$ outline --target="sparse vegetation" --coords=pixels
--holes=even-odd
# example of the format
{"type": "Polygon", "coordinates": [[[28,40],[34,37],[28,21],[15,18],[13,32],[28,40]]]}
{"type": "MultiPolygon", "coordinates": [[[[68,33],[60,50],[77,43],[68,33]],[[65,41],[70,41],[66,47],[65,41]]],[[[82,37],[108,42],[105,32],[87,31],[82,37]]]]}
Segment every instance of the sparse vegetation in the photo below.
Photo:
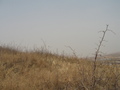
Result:
{"type": "MultiPolygon", "coordinates": [[[[91,90],[92,77],[93,71],[92,73],[93,67],[93,63],[95,63],[91,60],[82,58],[78,58],[76,57],[53,54],[49,52],[45,52],[42,50],[32,51],[26,52],[22,52],[16,49],[15,49],[8,47],[1,46],[0,49],[0,90],[91,90]]],[[[107,64],[97,61],[96,60],[96,65],[97,67],[95,75],[96,76],[95,79],[96,83],[95,86],[95,90],[119,90],[120,88],[120,65],[111,64],[107,64]]]]}

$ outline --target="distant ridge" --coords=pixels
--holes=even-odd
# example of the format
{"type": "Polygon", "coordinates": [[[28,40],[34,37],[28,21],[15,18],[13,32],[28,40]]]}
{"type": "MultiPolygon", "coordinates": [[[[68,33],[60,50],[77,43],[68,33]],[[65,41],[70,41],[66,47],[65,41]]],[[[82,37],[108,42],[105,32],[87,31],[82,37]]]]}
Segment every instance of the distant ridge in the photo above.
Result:
{"type": "Polygon", "coordinates": [[[105,56],[109,57],[120,58],[120,52],[115,52],[117,53],[112,53],[105,56]]]}

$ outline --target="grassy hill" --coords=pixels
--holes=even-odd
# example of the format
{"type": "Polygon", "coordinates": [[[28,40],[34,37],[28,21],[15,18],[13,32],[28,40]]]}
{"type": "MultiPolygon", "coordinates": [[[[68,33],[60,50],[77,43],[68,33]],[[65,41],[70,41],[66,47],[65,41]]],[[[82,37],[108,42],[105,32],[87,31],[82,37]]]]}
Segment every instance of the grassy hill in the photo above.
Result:
{"type": "Polygon", "coordinates": [[[22,52],[14,48],[2,46],[0,46],[0,90],[93,90],[93,77],[95,77],[96,84],[95,85],[95,90],[120,90],[120,66],[118,65],[107,65],[103,63],[99,62],[97,62],[97,68],[95,74],[93,74],[93,61],[86,58],[79,58],[72,56],[58,55],[54,53],[43,51],[45,50],[39,50],[22,52]]]}

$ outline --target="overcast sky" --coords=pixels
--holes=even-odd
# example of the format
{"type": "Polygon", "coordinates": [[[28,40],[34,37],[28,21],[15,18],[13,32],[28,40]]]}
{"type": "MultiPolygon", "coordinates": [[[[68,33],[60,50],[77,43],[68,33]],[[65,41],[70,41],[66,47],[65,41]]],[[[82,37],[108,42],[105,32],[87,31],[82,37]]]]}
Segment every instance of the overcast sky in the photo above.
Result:
{"type": "Polygon", "coordinates": [[[102,33],[98,33],[99,31],[104,30],[105,30],[106,26],[106,24],[109,24],[109,29],[113,30],[116,34],[116,35],[110,32],[107,33],[105,39],[108,41],[103,43],[104,46],[100,50],[104,53],[120,52],[120,0],[0,0],[0,44],[11,44],[11,43],[25,47],[32,48],[36,47],[40,47],[44,45],[43,41],[44,41],[48,49],[54,52],[58,52],[60,53],[64,51],[65,53],[72,54],[72,50],[66,46],[70,46],[73,50],[74,49],[77,55],[80,56],[90,56],[95,52],[97,45],[95,44],[98,44],[102,33]]]}

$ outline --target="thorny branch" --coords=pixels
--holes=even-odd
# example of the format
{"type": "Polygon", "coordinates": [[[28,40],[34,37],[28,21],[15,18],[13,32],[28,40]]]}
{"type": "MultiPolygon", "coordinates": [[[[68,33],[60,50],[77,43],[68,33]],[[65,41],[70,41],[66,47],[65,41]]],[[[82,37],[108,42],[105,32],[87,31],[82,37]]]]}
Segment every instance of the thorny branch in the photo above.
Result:
{"type": "Polygon", "coordinates": [[[96,49],[95,56],[93,65],[93,69],[92,82],[92,90],[95,90],[96,80],[96,76],[95,75],[97,67],[97,62],[96,64],[97,60],[100,50],[101,47],[105,37],[107,31],[110,31],[114,33],[115,34],[114,32],[108,29],[108,25],[106,25],[106,30],[104,31],[100,31],[104,33],[103,34],[98,46],[97,51],[96,49]]]}

